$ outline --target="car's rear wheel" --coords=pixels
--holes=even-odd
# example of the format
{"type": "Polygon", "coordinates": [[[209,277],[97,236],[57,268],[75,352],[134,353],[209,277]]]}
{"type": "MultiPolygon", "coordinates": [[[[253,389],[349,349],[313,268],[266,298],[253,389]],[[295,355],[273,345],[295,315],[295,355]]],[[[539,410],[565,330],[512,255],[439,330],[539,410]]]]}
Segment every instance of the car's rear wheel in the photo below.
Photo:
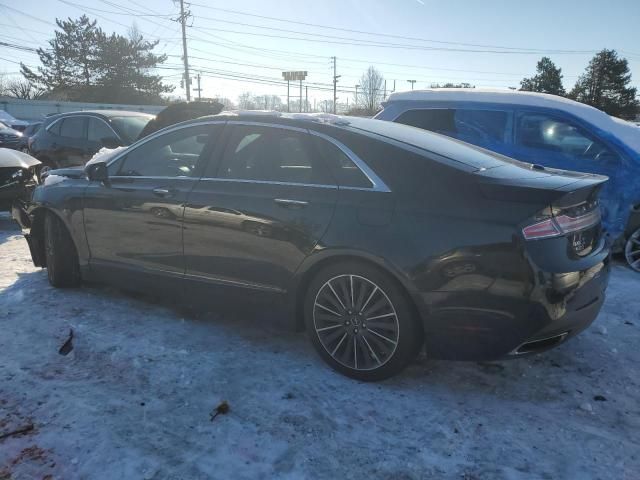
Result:
{"type": "Polygon", "coordinates": [[[630,267],[636,271],[640,272],[640,228],[632,233],[628,238],[626,242],[624,251],[626,260],[630,267]]]}
{"type": "Polygon", "coordinates": [[[347,262],[328,266],[317,273],[307,291],[304,311],[307,330],[316,349],[324,360],[337,371],[358,380],[369,381],[383,380],[400,372],[414,359],[422,346],[423,338],[421,326],[415,316],[409,299],[398,283],[388,275],[374,267],[356,262],[347,262]]]}
{"type": "Polygon", "coordinates": [[[44,240],[47,271],[49,281],[52,286],[59,288],[73,287],[79,285],[80,281],[80,277],[77,252],[74,244],[66,227],[60,219],[51,213],[47,213],[44,220],[44,240]]]}

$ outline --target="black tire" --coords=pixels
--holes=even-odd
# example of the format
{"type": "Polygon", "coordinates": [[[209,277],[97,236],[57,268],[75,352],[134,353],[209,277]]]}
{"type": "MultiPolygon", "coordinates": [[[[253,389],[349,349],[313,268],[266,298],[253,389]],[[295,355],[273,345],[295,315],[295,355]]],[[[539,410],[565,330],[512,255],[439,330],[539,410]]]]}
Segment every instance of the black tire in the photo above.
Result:
{"type": "Polygon", "coordinates": [[[312,343],[324,361],[337,371],[352,378],[363,381],[380,381],[396,375],[415,359],[423,344],[423,331],[410,299],[400,284],[388,274],[371,265],[354,260],[330,265],[320,270],[311,281],[304,300],[304,316],[306,328],[312,343]],[[358,365],[358,352],[360,352],[360,365],[358,365]],[[318,305],[330,308],[330,312],[318,305]]]}
{"type": "Polygon", "coordinates": [[[78,259],[76,248],[66,227],[60,219],[52,213],[47,213],[44,220],[44,240],[47,271],[49,283],[56,288],[66,288],[78,286],[80,283],[80,277],[78,259]]]}

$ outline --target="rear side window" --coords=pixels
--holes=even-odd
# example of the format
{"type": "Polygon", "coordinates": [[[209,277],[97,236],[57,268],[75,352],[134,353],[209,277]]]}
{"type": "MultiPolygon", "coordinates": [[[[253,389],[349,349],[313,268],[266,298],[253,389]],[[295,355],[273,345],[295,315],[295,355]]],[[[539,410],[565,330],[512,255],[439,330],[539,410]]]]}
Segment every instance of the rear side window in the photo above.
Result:
{"type": "Polygon", "coordinates": [[[522,113],[518,119],[516,141],[521,146],[566,154],[588,160],[609,160],[613,158],[617,158],[617,154],[580,127],[567,120],[541,113],[522,113]]]}
{"type": "Polygon", "coordinates": [[[372,183],[360,169],[342,150],[332,143],[322,138],[314,138],[321,157],[330,169],[339,186],[344,187],[371,188],[373,187],[372,183]]]}
{"type": "Polygon", "coordinates": [[[279,182],[306,184],[334,184],[326,168],[315,153],[309,134],[280,128],[249,126],[228,126],[231,130],[230,140],[228,144],[218,172],[218,177],[232,179],[279,182]]]}
{"type": "Polygon", "coordinates": [[[64,118],[61,122],[60,131],[60,135],[64,137],[78,139],[84,138],[84,128],[86,117],[68,117],[64,118]]]}
{"type": "Polygon", "coordinates": [[[46,130],[51,134],[60,136],[60,129],[62,122],[61,120],[53,122],[48,128],[47,126],[46,130]]]}
{"type": "Polygon", "coordinates": [[[479,145],[485,145],[491,143],[501,143],[505,141],[507,131],[508,115],[506,111],[492,110],[468,109],[415,109],[403,113],[397,118],[396,122],[424,129],[449,136],[460,140],[479,145]]]}

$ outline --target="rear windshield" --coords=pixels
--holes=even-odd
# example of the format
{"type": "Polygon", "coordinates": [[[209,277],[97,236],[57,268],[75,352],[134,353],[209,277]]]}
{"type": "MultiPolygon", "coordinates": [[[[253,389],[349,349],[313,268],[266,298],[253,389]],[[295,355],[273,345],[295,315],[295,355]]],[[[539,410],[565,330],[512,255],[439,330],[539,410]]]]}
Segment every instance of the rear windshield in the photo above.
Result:
{"type": "Polygon", "coordinates": [[[114,128],[128,144],[133,143],[139,136],[142,131],[149,121],[153,119],[153,116],[133,116],[111,117],[110,121],[114,128]]]}
{"type": "Polygon", "coordinates": [[[498,154],[453,139],[417,128],[387,121],[353,118],[349,118],[350,128],[369,132],[407,144],[425,151],[434,153],[466,165],[474,169],[489,168],[502,165],[504,160],[498,154]]]}

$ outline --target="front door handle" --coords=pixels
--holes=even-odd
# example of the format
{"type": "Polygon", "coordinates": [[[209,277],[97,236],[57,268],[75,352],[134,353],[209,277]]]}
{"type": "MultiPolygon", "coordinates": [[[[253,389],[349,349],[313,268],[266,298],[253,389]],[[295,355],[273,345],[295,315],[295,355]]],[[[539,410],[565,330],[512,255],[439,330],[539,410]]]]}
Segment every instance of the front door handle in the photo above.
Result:
{"type": "Polygon", "coordinates": [[[277,198],[273,201],[280,206],[287,208],[302,208],[307,206],[308,202],[304,201],[289,199],[285,199],[277,198]]]}
{"type": "Polygon", "coordinates": [[[173,196],[174,191],[166,188],[155,188],[152,190],[155,195],[166,198],[173,196]]]}

